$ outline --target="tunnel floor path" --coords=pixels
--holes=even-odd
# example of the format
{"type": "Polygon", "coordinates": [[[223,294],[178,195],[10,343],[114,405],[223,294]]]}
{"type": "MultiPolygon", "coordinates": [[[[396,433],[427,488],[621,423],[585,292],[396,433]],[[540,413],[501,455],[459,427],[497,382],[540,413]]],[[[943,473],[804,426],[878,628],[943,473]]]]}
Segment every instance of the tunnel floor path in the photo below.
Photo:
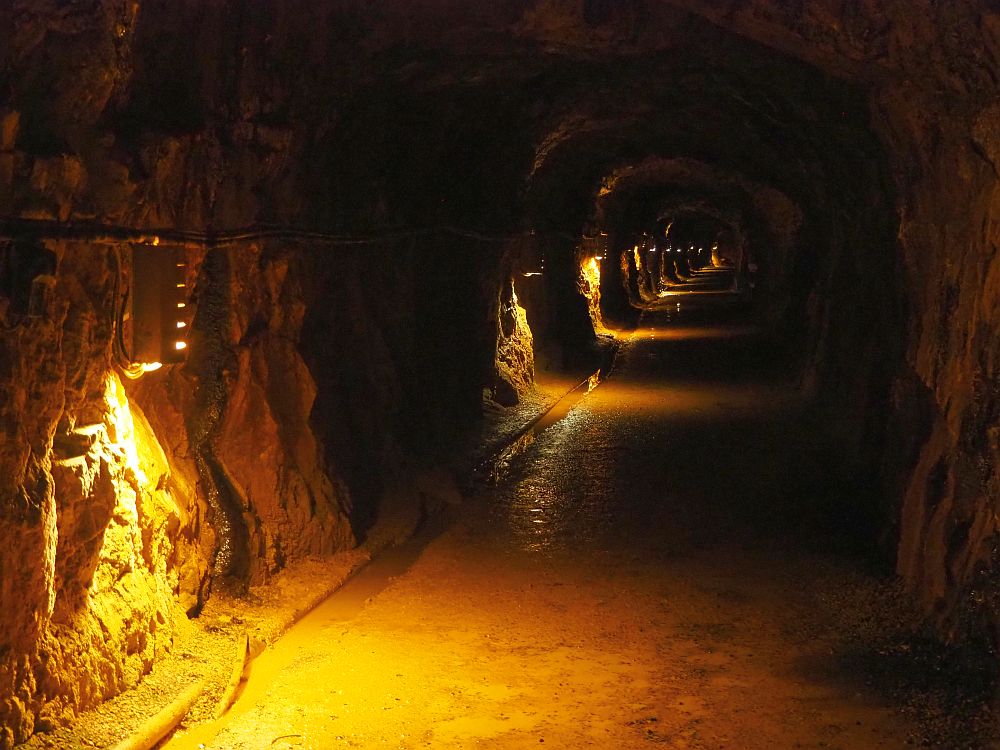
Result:
{"type": "MultiPolygon", "coordinates": [[[[211,748],[435,747],[440,748],[903,748],[914,740],[905,716],[866,687],[864,679],[843,660],[844,631],[859,628],[873,579],[841,543],[843,518],[836,520],[837,491],[824,476],[825,453],[820,438],[802,435],[801,407],[782,357],[750,328],[731,323],[727,297],[692,300],[670,296],[651,308],[624,349],[614,375],[536,439],[498,483],[467,502],[453,522],[369,600],[342,612],[316,612],[276,645],[280,663],[227,720],[214,740],[199,740],[211,748]]],[[[184,747],[182,734],[169,747],[184,747]]]]}

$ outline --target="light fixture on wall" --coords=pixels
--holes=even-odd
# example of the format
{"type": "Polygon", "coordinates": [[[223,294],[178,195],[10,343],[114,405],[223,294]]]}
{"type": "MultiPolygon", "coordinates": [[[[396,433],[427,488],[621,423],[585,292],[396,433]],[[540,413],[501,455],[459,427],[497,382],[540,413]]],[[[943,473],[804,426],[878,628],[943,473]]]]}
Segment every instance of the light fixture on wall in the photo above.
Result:
{"type": "Polygon", "coordinates": [[[517,265],[516,270],[520,271],[521,276],[526,277],[532,277],[544,275],[545,270],[545,255],[543,250],[535,244],[533,242],[530,246],[522,250],[516,261],[517,265]]]}
{"type": "Polygon", "coordinates": [[[152,246],[138,245],[132,247],[130,262],[122,268],[127,276],[127,292],[120,304],[118,324],[119,328],[118,343],[121,349],[122,368],[126,375],[133,378],[159,369],[163,366],[183,362],[188,352],[187,333],[189,326],[187,257],[184,248],[164,246],[154,242],[152,246]]]}

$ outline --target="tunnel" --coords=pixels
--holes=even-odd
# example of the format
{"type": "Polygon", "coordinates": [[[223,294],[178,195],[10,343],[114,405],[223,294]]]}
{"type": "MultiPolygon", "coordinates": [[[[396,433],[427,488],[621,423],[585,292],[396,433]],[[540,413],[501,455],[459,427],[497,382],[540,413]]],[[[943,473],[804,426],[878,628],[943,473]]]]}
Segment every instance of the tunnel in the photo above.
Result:
{"type": "Polygon", "coordinates": [[[256,0],[12,0],[0,13],[0,748],[547,747],[933,747],[951,750],[996,747],[1000,616],[1000,9],[994,0],[815,0],[256,0]]]}

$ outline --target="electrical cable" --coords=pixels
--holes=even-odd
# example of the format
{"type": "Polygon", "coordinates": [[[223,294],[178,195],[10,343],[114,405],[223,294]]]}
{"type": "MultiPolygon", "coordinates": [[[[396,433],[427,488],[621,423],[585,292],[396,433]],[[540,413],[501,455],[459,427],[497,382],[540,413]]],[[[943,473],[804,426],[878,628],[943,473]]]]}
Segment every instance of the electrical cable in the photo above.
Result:
{"type": "Polygon", "coordinates": [[[62,222],[43,220],[9,218],[0,220],[0,239],[7,238],[12,239],[28,235],[38,238],[80,240],[103,244],[115,243],[188,245],[200,247],[217,247],[264,239],[308,240],[334,246],[350,246],[371,245],[408,239],[440,233],[488,243],[503,243],[528,235],[556,236],[575,241],[580,239],[567,232],[529,230],[507,235],[496,235],[448,224],[412,229],[405,229],[371,236],[337,234],[295,226],[262,224],[237,229],[203,232],[165,228],[136,228],[87,222],[62,222]]]}

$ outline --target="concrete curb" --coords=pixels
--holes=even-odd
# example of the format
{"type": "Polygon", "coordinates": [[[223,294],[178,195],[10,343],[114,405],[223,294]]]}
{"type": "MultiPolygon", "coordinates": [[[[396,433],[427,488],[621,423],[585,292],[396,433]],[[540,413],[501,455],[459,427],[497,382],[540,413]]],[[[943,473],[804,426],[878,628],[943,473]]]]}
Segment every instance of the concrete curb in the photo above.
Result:
{"type": "MultiPolygon", "coordinates": [[[[500,467],[505,461],[518,452],[520,446],[537,425],[566,399],[586,387],[588,393],[611,375],[615,368],[624,342],[615,338],[602,355],[602,360],[599,367],[553,401],[520,428],[507,437],[494,449],[490,455],[476,466],[471,478],[472,486],[479,482],[496,482],[500,467]]],[[[627,342],[632,337],[630,332],[627,342]]]]}
{"type": "Polygon", "coordinates": [[[139,729],[128,738],[113,746],[113,750],[150,750],[179,724],[190,708],[200,697],[205,687],[206,679],[202,678],[188,687],[183,693],[159,712],[145,721],[139,729]]]}
{"type": "Polygon", "coordinates": [[[249,636],[245,633],[239,640],[237,647],[230,678],[219,700],[213,715],[215,719],[221,718],[231,706],[235,700],[237,691],[245,673],[250,654],[249,643],[249,636]]]}

